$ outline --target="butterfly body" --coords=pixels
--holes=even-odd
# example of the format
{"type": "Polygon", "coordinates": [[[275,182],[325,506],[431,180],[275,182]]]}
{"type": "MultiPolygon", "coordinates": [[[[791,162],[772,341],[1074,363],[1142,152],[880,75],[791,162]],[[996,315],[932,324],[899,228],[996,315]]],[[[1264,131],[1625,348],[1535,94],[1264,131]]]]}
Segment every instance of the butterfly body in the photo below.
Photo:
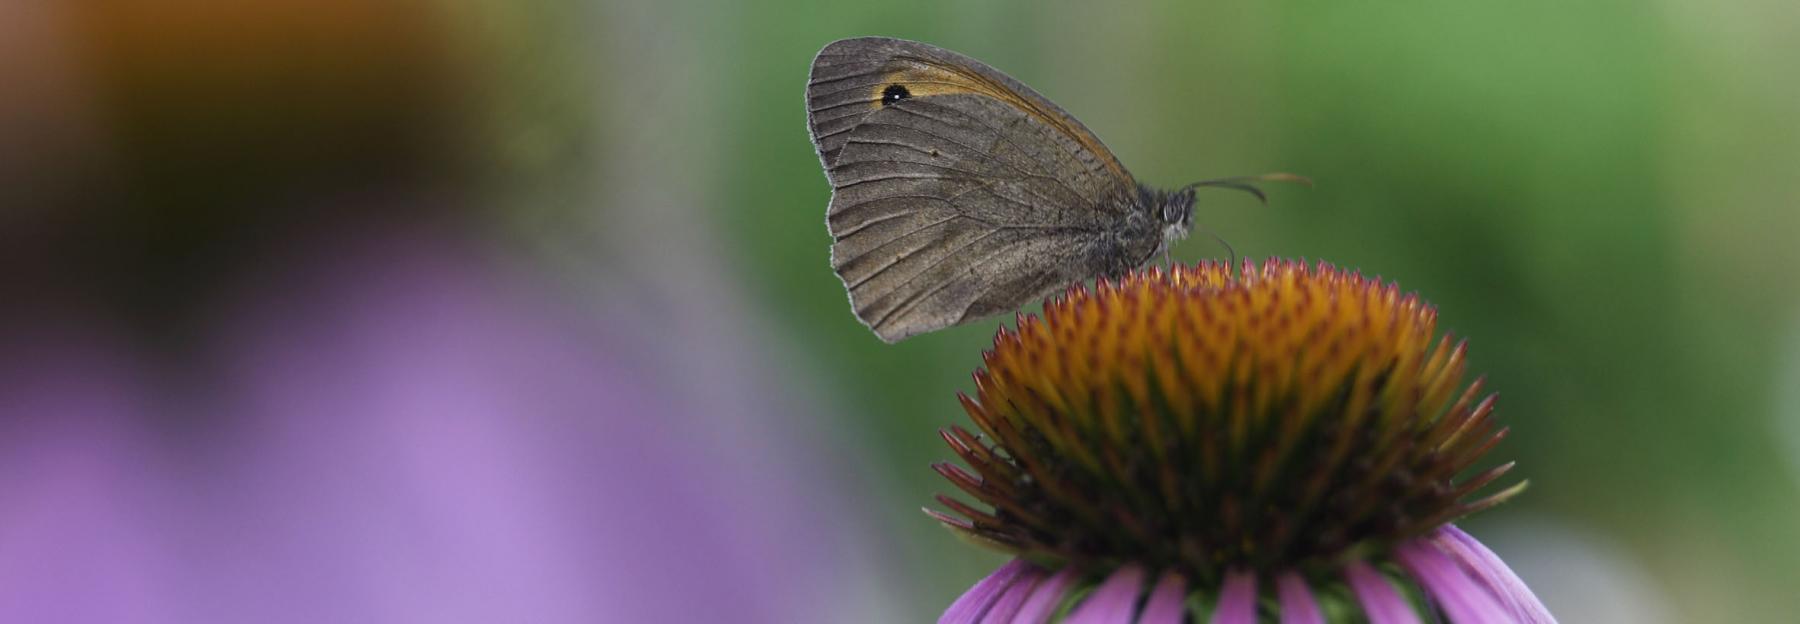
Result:
{"type": "Polygon", "coordinates": [[[1021,83],[973,59],[926,44],[872,36],[829,43],[814,61],[807,90],[809,130],[834,192],[827,213],[833,267],[846,286],[855,315],[886,342],[1014,310],[1075,283],[1099,277],[1117,277],[1148,262],[1192,229],[1193,188],[1167,191],[1139,184],[1092,132],[1066,112],[1021,83]]]}

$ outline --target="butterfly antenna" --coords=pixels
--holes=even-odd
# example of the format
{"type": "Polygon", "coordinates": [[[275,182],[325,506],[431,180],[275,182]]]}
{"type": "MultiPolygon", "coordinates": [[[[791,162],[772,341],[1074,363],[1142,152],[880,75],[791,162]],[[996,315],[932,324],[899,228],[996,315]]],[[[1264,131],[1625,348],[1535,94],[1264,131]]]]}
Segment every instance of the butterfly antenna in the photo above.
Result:
{"type": "Polygon", "coordinates": [[[1250,176],[1239,176],[1200,181],[1184,186],[1183,190],[1201,187],[1212,187],[1225,188],[1243,191],[1255,196],[1265,206],[1268,202],[1266,194],[1253,183],[1264,182],[1278,182],[1297,183],[1308,187],[1312,187],[1312,181],[1308,178],[1294,174],[1282,172],[1274,172],[1265,174],[1250,176]]]}

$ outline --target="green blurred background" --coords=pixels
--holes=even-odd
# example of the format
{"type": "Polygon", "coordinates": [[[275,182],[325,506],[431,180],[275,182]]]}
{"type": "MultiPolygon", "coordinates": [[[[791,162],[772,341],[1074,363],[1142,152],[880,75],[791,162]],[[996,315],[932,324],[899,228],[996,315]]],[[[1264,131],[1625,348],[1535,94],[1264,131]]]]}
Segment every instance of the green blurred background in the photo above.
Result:
{"type": "MultiPolygon", "coordinates": [[[[917,511],[946,486],[927,465],[949,457],[934,431],[964,420],[956,403],[999,319],[885,345],[854,320],[828,262],[827,185],[807,136],[802,91],[813,54],[834,38],[878,34],[926,41],[982,59],[1041,91],[1094,129],[1143,182],[1166,185],[1281,169],[1311,176],[1316,188],[1272,187],[1269,208],[1237,193],[1202,194],[1195,221],[1246,255],[1317,258],[1395,280],[1439,306],[1441,328],[1471,340],[1471,369],[1488,376],[1513,435],[1496,451],[1533,483],[1524,497],[1470,521],[1566,621],[1776,621],[1800,609],[1800,308],[1800,80],[1800,5],[1790,1],[1425,3],[1255,2],[840,2],[440,3],[418,0],[376,10],[338,1],[314,10],[247,10],[200,27],[176,10],[100,6],[43,13],[62,34],[44,45],[92,72],[23,68],[52,104],[17,104],[15,131],[43,134],[65,161],[15,156],[14,217],[53,232],[87,228],[142,245],[107,257],[146,272],[171,248],[220,247],[211,258],[232,258],[238,229],[299,227],[280,201],[256,202],[275,218],[239,212],[242,195],[293,197],[325,175],[399,181],[451,198],[454,213],[604,309],[609,291],[648,297],[684,323],[727,327],[751,347],[776,392],[806,397],[824,453],[845,465],[862,518],[819,521],[858,523],[884,571],[862,599],[905,622],[929,618],[1002,559],[958,542],[917,511]],[[54,122],[95,91],[111,124],[91,131],[61,130],[54,122]],[[216,136],[282,137],[268,154],[186,132],[225,124],[216,136]],[[103,205],[74,227],[30,206],[103,205]],[[200,105],[262,112],[223,122],[200,105]],[[234,35],[237,19],[267,27],[234,35]],[[125,179],[82,173],[98,166],[125,179]]],[[[1223,256],[1218,243],[1197,235],[1173,249],[1179,261],[1223,256]]],[[[723,428],[774,427],[742,414],[712,413],[723,428]]],[[[128,303],[167,296],[120,286],[128,303]]],[[[169,314],[167,305],[124,303],[144,315],[169,314]]]]}

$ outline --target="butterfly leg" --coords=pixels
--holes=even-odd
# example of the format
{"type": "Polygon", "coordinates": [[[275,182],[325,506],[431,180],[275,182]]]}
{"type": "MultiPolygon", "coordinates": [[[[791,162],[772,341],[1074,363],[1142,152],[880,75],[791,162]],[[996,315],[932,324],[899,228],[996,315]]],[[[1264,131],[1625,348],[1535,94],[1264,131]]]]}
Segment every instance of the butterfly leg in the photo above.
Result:
{"type": "Polygon", "coordinates": [[[1230,267],[1235,271],[1238,264],[1237,255],[1233,247],[1219,235],[1209,230],[1208,235],[1225,247],[1228,252],[1230,259],[1230,267]]]}

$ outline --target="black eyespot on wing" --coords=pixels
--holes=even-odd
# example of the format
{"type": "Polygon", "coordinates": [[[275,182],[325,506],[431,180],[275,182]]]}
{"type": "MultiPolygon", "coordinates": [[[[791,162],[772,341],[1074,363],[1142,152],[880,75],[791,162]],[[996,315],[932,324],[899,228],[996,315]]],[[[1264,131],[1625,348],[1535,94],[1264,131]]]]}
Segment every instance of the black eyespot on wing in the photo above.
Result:
{"type": "Polygon", "coordinates": [[[889,86],[882,92],[882,105],[886,106],[903,99],[910,97],[910,92],[902,85],[894,84],[889,86]]]}

